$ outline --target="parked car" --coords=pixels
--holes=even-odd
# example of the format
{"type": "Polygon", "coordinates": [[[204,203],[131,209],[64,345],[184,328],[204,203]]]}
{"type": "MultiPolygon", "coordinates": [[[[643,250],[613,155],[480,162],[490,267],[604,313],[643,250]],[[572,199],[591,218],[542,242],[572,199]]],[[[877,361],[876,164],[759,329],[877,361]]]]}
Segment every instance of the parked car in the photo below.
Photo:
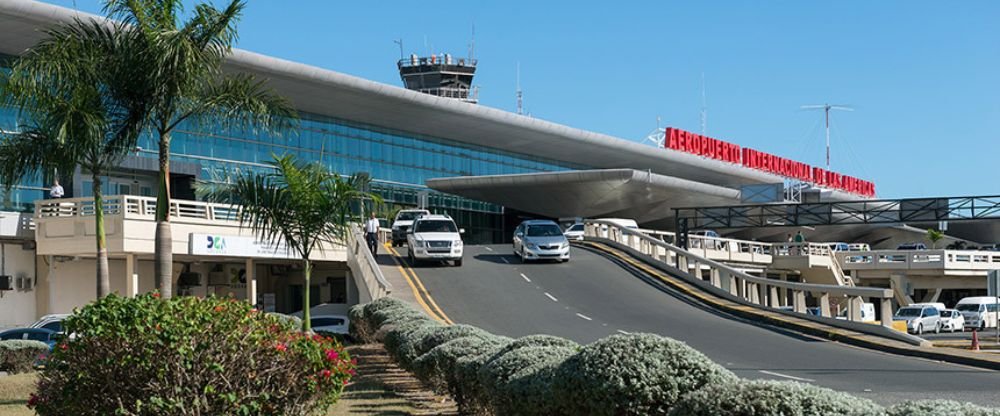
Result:
{"type": "Polygon", "coordinates": [[[906,321],[907,331],[916,334],[922,334],[928,330],[932,330],[937,333],[941,330],[940,313],[936,307],[930,306],[909,306],[907,307],[899,308],[893,318],[894,321],[906,321]]]}
{"type": "Polygon", "coordinates": [[[520,257],[521,261],[550,259],[568,262],[570,258],[570,243],[555,222],[548,220],[530,220],[521,222],[515,230],[513,238],[513,252],[520,257]]]}
{"type": "Polygon", "coordinates": [[[338,334],[349,334],[349,321],[348,317],[341,315],[318,315],[310,317],[310,324],[312,331],[316,332],[323,331],[338,334]]]}
{"type": "Polygon", "coordinates": [[[40,318],[34,323],[29,326],[31,328],[42,328],[51,330],[57,333],[62,333],[63,331],[62,323],[70,314],[48,314],[50,315],[45,315],[40,318]]]}
{"type": "Polygon", "coordinates": [[[977,297],[969,297],[959,300],[955,308],[962,314],[965,321],[964,326],[972,328],[984,329],[997,326],[997,297],[979,296],[977,297]]]}
{"type": "Polygon", "coordinates": [[[621,227],[637,230],[639,228],[637,223],[634,219],[614,218],[601,218],[597,220],[611,222],[621,227]]]}
{"type": "Polygon", "coordinates": [[[939,311],[943,311],[947,309],[947,308],[944,303],[938,302],[921,302],[917,303],[913,303],[908,306],[928,306],[935,307],[939,311]]]}
{"type": "Polygon", "coordinates": [[[848,251],[871,251],[870,245],[865,243],[851,243],[850,245],[849,243],[848,251]]]}
{"type": "Polygon", "coordinates": [[[49,329],[39,328],[16,328],[0,331],[0,341],[15,340],[31,340],[43,342],[50,346],[50,350],[56,343],[57,333],[49,329]]]}
{"type": "Polygon", "coordinates": [[[961,331],[959,332],[964,332],[965,326],[965,321],[962,313],[954,309],[946,309],[940,312],[941,318],[941,328],[950,332],[961,331]]]}
{"type": "Polygon", "coordinates": [[[926,250],[927,248],[925,244],[921,243],[905,243],[897,246],[896,250],[926,250]]]}
{"type": "Polygon", "coordinates": [[[850,246],[848,243],[840,242],[835,242],[831,243],[827,243],[831,251],[837,252],[846,251],[850,251],[850,246]]]}
{"type": "Polygon", "coordinates": [[[707,238],[704,240],[696,238],[692,238],[689,244],[691,248],[702,248],[702,242],[705,242],[704,248],[709,249],[717,250],[721,248],[721,241],[711,239],[716,239],[721,237],[715,230],[695,230],[688,233],[689,237],[703,237],[707,238]]]}
{"type": "Polygon", "coordinates": [[[407,241],[407,232],[415,219],[421,216],[430,214],[429,210],[419,209],[409,209],[407,210],[402,210],[398,212],[391,226],[392,240],[391,245],[394,247],[400,246],[407,241]]]}
{"type": "Polygon", "coordinates": [[[408,252],[410,262],[415,265],[418,261],[429,260],[452,261],[455,267],[461,267],[463,259],[463,242],[461,238],[464,229],[459,229],[451,218],[445,215],[424,215],[414,220],[408,230],[407,235],[408,252]]]}
{"type": "Polygon", "coordinates": [[[574,224],[565,230],[563,234],[569,240],[584,240],[584,224],[578,223],[574,224]]]}

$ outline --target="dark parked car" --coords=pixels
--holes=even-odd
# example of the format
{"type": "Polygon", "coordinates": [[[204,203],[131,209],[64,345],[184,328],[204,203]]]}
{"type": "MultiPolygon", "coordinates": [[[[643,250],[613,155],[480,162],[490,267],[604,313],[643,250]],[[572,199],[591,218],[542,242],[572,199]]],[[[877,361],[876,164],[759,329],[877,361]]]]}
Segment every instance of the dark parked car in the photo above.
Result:
{"type": "Polygon", "coordinates": [[[43,342],[49,345],[50,349],[53,348],[56,342],[56,332],[49,329],[39,328],[17,328],[0,331],[0,341],[15,340],[31,340],[43,342]]]}

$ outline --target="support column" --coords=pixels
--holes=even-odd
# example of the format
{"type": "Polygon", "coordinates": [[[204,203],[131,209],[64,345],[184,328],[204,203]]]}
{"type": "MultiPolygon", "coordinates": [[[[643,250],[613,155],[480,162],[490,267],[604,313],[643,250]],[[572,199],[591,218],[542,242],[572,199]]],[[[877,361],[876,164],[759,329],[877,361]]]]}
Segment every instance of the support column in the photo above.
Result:
{"type": "Polygon", "coordinates": [[[253,258],[248,258],[245,265],[246,289],[246,293],[247,301],[251,303],[254,307],[257,307],[257,282],[253,258]]]}
{"type": "Polygon", "coordinates": [[[831,317],[829,293],[824,292],[819,296],[820,306],[820,310],[821,316],[829,318],[831,317]]]}
{"type": "Polygon", "coordinates": [[[125,269],[126,291],[125,296],[130,297],[136,297],[138,294],[138,275],[136,272],[136,258],[135,254],[126,254],[125,263],[125,269]]]}
{"type": "MultiPolygon", "coordinates": [[[[778,295],[778,301],[780,306],[787,306],[789,303],[787,298],[788,290],[784,288],[780,288],[778,295]]],[[[780,273],[780,280],[787,283],[787,273],[780,273]]]]}
{"type": "Polygon", "coordinates": [[[793,290],[793,310],[798,313],[806,313],[806,299],[805,292],[798,290],[793,290]]]}
{"type": "MultiPolygon", "coordinates": [[[[769,286],[768,288],[769,292],[768,299],[770,307],[775,308],[782,306],[779,299],[778,295],[779,291],[776,286],[769,286]]],[[[782,292],[784,291],[782,288],[782,292]]]]}
{"type": "Polygon", "coordinates": [[[886,298],[880,300],[880,315],[881,325],[887,327],[892,328],[892,312],[891,299],[886,298]]]}

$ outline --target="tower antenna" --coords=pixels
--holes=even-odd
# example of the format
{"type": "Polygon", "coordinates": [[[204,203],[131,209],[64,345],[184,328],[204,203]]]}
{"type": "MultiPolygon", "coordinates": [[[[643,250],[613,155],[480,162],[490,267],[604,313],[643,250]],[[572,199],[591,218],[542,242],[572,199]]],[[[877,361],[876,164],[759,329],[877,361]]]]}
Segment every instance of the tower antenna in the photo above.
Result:
{"type": "Polygon", "coordinates": [[[853,111],[855,109],[848,105],[836,105],[825,104],[821,105],[806,105],[799,107],[804,110],[823,110],[825,114],[825,125],[826,147],[826,168],[829,172],[830,168],[830,110],[853,111]]]}
{"type": "Polygon", "coordinates": [[[523,115],[523,95],[520,84],[520,65],[519,60],[516,64],[516,106],[518,115],[523,115]]]}
{"type": "Polygon", "coordinates": [[[707,102],[705,88],[705,75],[703,71],[701,74],[701,96],[702,100],[701,113],[701,135],[707,135],[707,102]]]}
{"type": "Polygon", "coordinates": [[[474,57],[475,39],[475,25],[473,22],[472,27],[472,35],[471,40],[469,46],[468,54],[468,58],[470,62],[473,61],[474,57]]]}
{"type": "Polygon", "coordinates": [[[400,54],[400,60],[404,59],[403,38],[399,38],[392,41],[399,46],[400,54]]]}

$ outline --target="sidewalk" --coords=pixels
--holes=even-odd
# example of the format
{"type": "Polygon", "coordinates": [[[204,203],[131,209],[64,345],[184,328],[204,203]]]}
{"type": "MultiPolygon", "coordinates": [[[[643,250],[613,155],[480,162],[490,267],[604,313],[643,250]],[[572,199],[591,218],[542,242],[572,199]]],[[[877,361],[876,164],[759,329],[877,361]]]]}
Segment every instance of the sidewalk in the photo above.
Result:
{"type": "Polygon", "coordinates": [[[397,263],[392,254],[386,246],[380,246],[376,260],[385,278],[392,286],[392,297],[405,301],[418,310],[422,310],[412,287],[404,275],[401,266],[397,263]]]}

